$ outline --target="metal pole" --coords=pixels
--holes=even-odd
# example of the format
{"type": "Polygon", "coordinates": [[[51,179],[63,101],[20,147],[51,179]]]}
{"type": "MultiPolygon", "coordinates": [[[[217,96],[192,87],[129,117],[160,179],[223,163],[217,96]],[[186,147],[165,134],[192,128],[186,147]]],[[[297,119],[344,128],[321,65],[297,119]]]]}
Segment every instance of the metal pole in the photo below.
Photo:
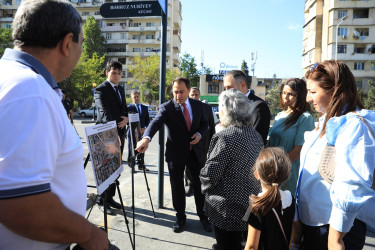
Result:
{"type": "MultiPolygon", "coordinates": [[[[166,1],[165,8],[165,13],[161,10],[162,27],[161,48],[161,56],[160,63],[161,67],[160,74],[159,97],[159,105],[165,102],[165,93],[166,71],[166,61],[167,39],[167,27],[168,5],[168,1],[166,1]]],[[[164,140],[165,132],[163,125],[159,132],[159,150],[158,173],[158,208],[163,208],[164,186],[164,140]]]]}
{"type": "Polygon", "coordinates": [[[338,23],[336,27],[336,31],[335,34],[336,32],[336,37],[335,42],[336,48],[335,59],[337,62],[338,47],[338,30],[339,26],[344,20],[348,18],[348,16],[343,16],[345,17],[342,17],[340,22],[338,23]]]}

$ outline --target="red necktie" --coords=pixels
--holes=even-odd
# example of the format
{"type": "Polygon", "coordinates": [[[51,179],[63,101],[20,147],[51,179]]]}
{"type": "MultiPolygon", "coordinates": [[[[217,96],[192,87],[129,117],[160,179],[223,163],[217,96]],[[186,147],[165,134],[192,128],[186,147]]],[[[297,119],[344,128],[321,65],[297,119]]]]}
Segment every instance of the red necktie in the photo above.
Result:
{"type": "Polygon", "coordinates": [[[184,117],[189,131],[190,131],[191,125],[191,121],[188,109],[187,108],[186,103],[183,103],[182,105],[184,109],[183,112],[184,117]]]}

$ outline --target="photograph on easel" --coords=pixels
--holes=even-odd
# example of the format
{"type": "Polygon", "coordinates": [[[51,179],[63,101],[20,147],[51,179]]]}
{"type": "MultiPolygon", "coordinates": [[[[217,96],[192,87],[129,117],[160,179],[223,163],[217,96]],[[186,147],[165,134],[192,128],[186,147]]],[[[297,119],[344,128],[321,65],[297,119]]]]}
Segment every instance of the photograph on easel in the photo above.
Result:
{"type": "Polygon", "coordinates": [[[112,183],[117,179],[123,170],[122,161],[121,162],[120,144],[115,120],[104,124],[99,124],[92,126],[86,127],[85,129],[91,161],[95,178],[98,194],[102,194],[108,187],[112,183]]]}
{"type": "Polygon", "coordinates": [[[131,155],[133,156],[135,155],[135,151],[134,150],[136,147],[138,141],[141,140],[142,135],[141,132],[140,122],[139,115],[138,113],[134,114],[128,114],[129,118],[129,125],[131,140],[133,146],[131,148],[131,155]]]}

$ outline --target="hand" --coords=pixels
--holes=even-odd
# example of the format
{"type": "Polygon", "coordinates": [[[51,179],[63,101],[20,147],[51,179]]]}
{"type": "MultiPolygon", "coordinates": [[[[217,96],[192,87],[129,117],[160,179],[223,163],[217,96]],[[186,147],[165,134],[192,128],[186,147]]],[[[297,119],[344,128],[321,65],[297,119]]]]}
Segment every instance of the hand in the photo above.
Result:
{"type": "Polygon", "coordinates": [[[128,117],[122,116],[121,117],[123,120],[122,121],[118,123],[118,127],[122,129],[123,128],[125,127],[128,122],[129,118],[128,120],[128,117]]]}
{"type": "Polygon", "coordinates": [[[147,138],[143,138],[142,140],[138,141],[137,146],[135,149],[137,151],[141,153],[143,153],[147,150],[150,140],[147,138]]]}
{"type": "Polygon", "coordinates": [[[201,137],[199,133],[196,133],[191,137],[192,141],[191,139],[190,145],[194,145],[198,143],[200,141],[201,137]]]}
{"type": "Polygon", "coordinates": [[[141,134],[143,134],[144,133],[146,128],[141,128],[141,134]]]}
{"type": "Polygon", "coordinates": [[[109,244],[108,237],[107,233],[103,230],[93,225],[92,224],[92,228],[93,228],[90,234],[91,238],[87,241],[79,244],[83,249],[88,250],[108,250],[109,244]]]}

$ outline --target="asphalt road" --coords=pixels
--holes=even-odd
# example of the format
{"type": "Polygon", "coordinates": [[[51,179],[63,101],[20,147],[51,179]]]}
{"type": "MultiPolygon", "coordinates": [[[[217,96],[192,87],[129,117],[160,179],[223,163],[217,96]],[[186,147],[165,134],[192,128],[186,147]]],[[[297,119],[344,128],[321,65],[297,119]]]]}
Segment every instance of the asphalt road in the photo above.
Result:
{"type": "MultiPolygon", "coordinates": [[[[108,227],[108,233],[110,241],[113,245],[112,249],[131,249],[130,236],[133,241],[133,227],[135,231],[135,243],[136,249],[184,250],[197,249],[210,249],[215,242],[214,234],[205,232],[202,227],[196,214],[194,199],[193,197],[188,197],[186,203],[187,223],[183,232],[177,234],[172,231],[172,227],[175,221],[175,214],[172,204],[168,170],[166,164],[164,164],[164,189],[163,208],[158,208],[158,161],[159,157],[158,150],[158,134],[156,134],[145,154],[145,161],[146,167],[150,169],[145,178],[144,173],[137,170],[134,176],[134,199],[132,199],[132,174],[126,162],[124,162],[124,170],[119,179],[121,195],[126,211],[126,218],[123,216],[122,211],[117,210],[114,216],[107,215],[108,227]],[[146,178],[148,183],[150,191],[147,191],[146,178]],[[134,201],[134,216],[133,218],[132,205],[134,201]],[[155,214],[154,218],[152,207],[153,207],[155,214]],[[149,193],[151,197],[150,201],[149,193]]],[[[96,188],[88,188],[88,206],[87,215],[89,220],[93,223],[99,226],[104,226],[104,215],[93,201],[96,195],[96,188]]],[[[88,152],[84,127],[95,125],[90,118],[83,119],[79,118],[74,120],[75,127],[82,140],[85,151],[84,159],[87,156],[88,152]]],[[[364,249],[375,249],[375,233],[368,231],[364,249]]],[[[86,168],[86,172],[88,184],[95,186],[91,162],[89,161],[86,168]]],[[[128,153],[126,140],[123,158],[126,161],[128,153]]],[[[118,194],[116,193],[115,200],[120,201],[118,194]]]]}

